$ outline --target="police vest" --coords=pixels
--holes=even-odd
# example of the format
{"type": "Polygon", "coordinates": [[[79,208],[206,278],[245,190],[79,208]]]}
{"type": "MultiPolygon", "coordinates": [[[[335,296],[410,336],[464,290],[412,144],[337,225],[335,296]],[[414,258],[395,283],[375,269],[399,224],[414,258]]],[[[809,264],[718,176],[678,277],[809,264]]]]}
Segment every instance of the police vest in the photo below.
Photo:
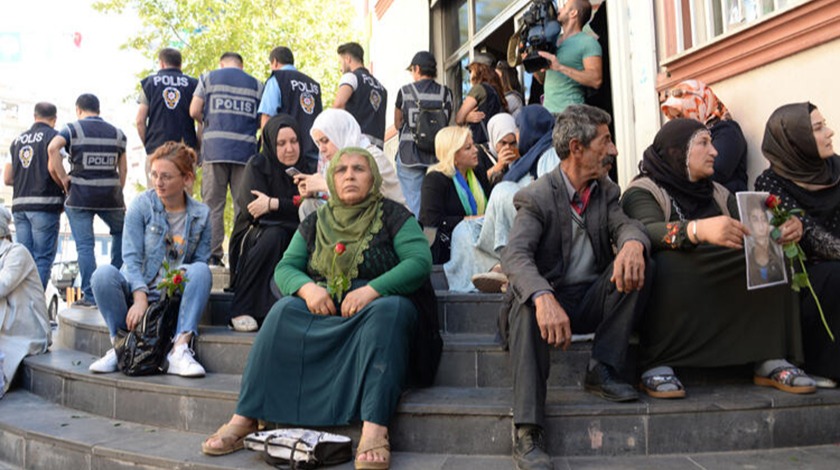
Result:
{"type": "Polygon", "coordinates": [[[387,90],[363,66],[352,72],[357,78],[357,86],[344,108],[355,117],[361,128],[362,133],[372,137],[372,142],[381,148],[384,144],[385,126],[387,102],[387,90]]]}
{"type": "Polygon", "coordinates": [[[300,133],[299,139],[301,154],[314,159],[318,159],[318,148],[309,134],[315,119],[323,110],[320,84],[308,76],[296,70],[274,70],[272,74],[277,81],[281,95],[281,106],[277,109],[278,113],[288,114],[294,118],[298,124],[300,133]]]}
{"type": "Polygon", "coordinates": [[[430,79],[423,80],[403,86],[400,91],[402,99],[401,108],[403,119],[402,125],[399,131],[399,157],[402,164],[406,166],[429,166],[437,163],[437,158],[434,152],[424,152],[416,147],[413,133],[417,124],[417,117],[419,113],[418,103],[427,109],[443,109],[448,117],[451,117],[452,99],[452,93],[450,89],[430,79]]]}
{"type": "Polygon", "coordinates": [[[147,99],[149,111],[146,133],[145,146],[147,154],[153,153],[159,146],[168,141],[182,142],[195,149],[197,142],[194,120],[189,116],[189,107],[198,81],[194,78],[183,74],[180,70],[173,68],[165,68],[142,80],[141,85],[147,99]]]}
{"type": "Polygon", "coordinates": [[[483,112],[485,116],[482,122],[470,124],[470,128],[473,138],[475,144],[485,143],[489,140],[486,130],[486,126],[490,119],[498,113],[503,111],[500,98],[495,89],[489,83],[481,83],[475,86],[483,86],[486,92],[486,99],[479,105],[477,110],[483,112]]]}
{"type": "Polygon", "coordinates": [[[66,203],[67,207],[82,209],[124,209],[124,200],[117,167],[120,155],[124,153],[126,148],[126,138],[122,131],[97,117],[93,117],[67,124],[71,135],[70,142],[70,189],[66,203]]]}
{"type": "Polygon", "coordinates": [[[204,128],[202,139],[201,155],[204,162],[219,162],[245,164],[257,151],[256,131],[259,127],[257,110],[259,101],[260,82],[239,68],[227,67],[209,72],[202,77],[202,84],[205,91],[203,116],[204,128]]]}
{"type": "Polygon", "coordinates": [[[63,189],[53,181],[48,170],[48,144],[58,132],[45,123],[37,122],[29,130],[23,133],[12,142],[10,149],[14,179],[12,207],[12,212],[27,211],[61,212],[64,200],[63,189]]]}

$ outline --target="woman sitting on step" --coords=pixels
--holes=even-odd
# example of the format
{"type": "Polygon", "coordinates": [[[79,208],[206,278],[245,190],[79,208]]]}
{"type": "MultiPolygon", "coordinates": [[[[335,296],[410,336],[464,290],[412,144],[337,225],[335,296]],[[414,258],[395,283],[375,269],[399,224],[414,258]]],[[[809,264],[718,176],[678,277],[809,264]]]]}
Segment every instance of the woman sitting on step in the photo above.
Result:
{"type": "Polygon", "coordinates": [[[235,292],[229,313],[230,323],[234,330],[243,332],[256,331],[277,299],[270,288],[271,276],[274,268],[281,258],[299,224],[298,209],[294,199],[300,194],[288,169],[293,168],[304,174],[312,174],[315,169],[315,161],[309,158],[300,158],[300,137],[296,121],[288,114],[279,114],[270,118],[263,127],[261,152],[250,159],[245,167],[241,185],[234,189],[234,197],[238,206],[242,208],[235,221],[230,242],[231,289],[235,292]]]}
{"type": "MultiPolygon", "coordinates": [[[[802,348],[798,325],[797,298],[788,285],[780,285],[747,291],[746,266],[742,238],[750,232],[737,220],[738,211],[734,196],[723,186],[711,180],[716,152],[708,129],[700,122],[690,119],[675,119],[665,124],[657,134],[652,145],[644,152],[639,175],[629,186],[621,200],[622,209],[630,216],[644,222],[650,238],[656,270],[644,322],[640,328],[641,338],[639,357],[642,387],[649,396],[660,398],[684,398],[685,390],[671,367],[716,367],[755,363],[754,383],[793,393],[811,393],[815,391],[815,382],[786,359],[801,361],[802,348]]],[[[794,217],[781,226],[781,237],[776,241],[782,244],[800,240],[803,225],[794,217]]]]}
{"type": "Polygon", "coordinates": [[[381,195],[382,180],[373,156],[363,148],[344,148],[331,160],[326,174],[331,199],[301,223],[275,273],[275,279],[284,297],[274,305],[254,341],[243,376],[236,414],[201,446],[204,454],[223,455],[243,448],[243,437],[257,430],[258,420],[300,426],[339,426],[362,420],[362,432],[355,464],[357,469],[388,469],[390,460],[388,426],[406,384],[429,385],[435,376],[441,349],[435,296],[430,283],[431,258],[426,238],[409,210],[381,195]]]}
{"type": "MultiPolygon", "coordinates": [[[[168,262],[171,269],[180,268],[187,279],[180,306],[175,340],[167,359],[169,364],[167,373],[187,377],[200,377],[205,375],[205,370],[195,359],[188,343],[198,332],[198,323],[208,301],[212,283],[209,267],[211,229],[208,206],[193,199],[189,194],[194,185],[196,157],[195,152],[184,144],[170,141],[159,147],[150,157],[151,167],[150,180],[155,187],[138,195],[126,212],[123,242],[123,254],[124,264],[121,271],[108,264],[97,268],[92,277],[91,283],[99,309],[108,327],[112,342],[120,329],[131,330],[140,322],[150,302],[160,298],[162,292],[156,287],[165,275],[164,262],[168,262]]],[[[104,356],[90,365],[89,370],[96,373],[108,373],[117,371],[117,356],[111,348],[104,356]]]]}

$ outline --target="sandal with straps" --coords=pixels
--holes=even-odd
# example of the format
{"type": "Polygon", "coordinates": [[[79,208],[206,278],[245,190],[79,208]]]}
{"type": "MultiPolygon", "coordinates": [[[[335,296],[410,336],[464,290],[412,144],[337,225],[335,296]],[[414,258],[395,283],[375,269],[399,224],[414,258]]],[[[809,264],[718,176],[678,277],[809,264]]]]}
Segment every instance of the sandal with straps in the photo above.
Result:
{"type": "Polygon", "coordinates": [[[796,367],[788,366],[774,369],[767,377],[755,376],[753,380],[754,384],[761,386],[773,387],[782,391],[795,394],[807,394],[816,392],[816,386],[812,385],[804,386],[800,386],[794,385],[796,379],[802,377],[809,377],[803,370],[796,367]]]}
{"type": "Polygon", "coordinates": [[[202,443],[202,452],[207,455],[216,456],[226,455],[235,452],[244,448],[244,443],[245,437],[258,429],[257,425],[250,426],[238,425],[228,423],[223,425],[211,436],[202,443]],[[209,446],[208,441],[215,438],[221,439],[222,447],[217,448],[209,446]]]}
{"type": "Polygon", "coordinates": [[[672,399],[673,398],[684,398],[686,394],[683,384],[680,381],[674,374],[661,374],[641,378],[640,388],[648,395],[654,398],[672,399]],[[662,385],[673,385],[678,388],[675,390],[659,390],[662,385]]]}
{"type": "Polygon", "coordinates": [[[366,461],[354,460],[355,470],[386,470],[390,468],[390,446],[388,436],[375,438],[361,439],[356,452],[356,458],[364,453],[372,451],[385,459],[382,461],[366,461]]]}

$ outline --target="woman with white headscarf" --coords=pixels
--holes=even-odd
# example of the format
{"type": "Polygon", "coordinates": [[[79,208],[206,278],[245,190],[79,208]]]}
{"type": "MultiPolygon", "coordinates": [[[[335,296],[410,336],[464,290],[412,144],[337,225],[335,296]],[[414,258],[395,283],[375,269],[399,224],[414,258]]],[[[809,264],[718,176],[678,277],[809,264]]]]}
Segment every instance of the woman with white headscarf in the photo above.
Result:
{"type": "Polygon", "coordinates": [[[511,163],[520,158],[517,143],[517,128],[513,116],[507,113],[499,113],[489,120],[487,127],[489,138],[488,143],[478,145],[483,154],[480,158],[479,168],[485,167],[488,181],[493,186],[502,180],[511,163]]]}
{"type": "Polygon", "coordinates": [[[9,225],[12,217],[8,210],[0,204],[0,398],[9,389],[18,367],[25,356],[45,353],[51,342],[50,329],[43,288],[34,260],[27,249],[22,245],[12,242],[9,225]]]}
{"type": "Polygon", "coordinates": [[[317,116],[310,131],[310,135],[319,150],[319,158],[317,172],[312,175],[299,175],[295,177],[302,200],[299,211],[300,221],[316,210],[329,196],[325,175],[329,162],[340,149],[350,147],[364,148],[373,155],[382,178],[381,192],[386,197],[406,207],[406,201],[399,183],[393,163],[385,156],[381,149],[372,144],[367,137],[362,134],[359,124],[350,113],[342,109],[326,109],[317,116]]]}

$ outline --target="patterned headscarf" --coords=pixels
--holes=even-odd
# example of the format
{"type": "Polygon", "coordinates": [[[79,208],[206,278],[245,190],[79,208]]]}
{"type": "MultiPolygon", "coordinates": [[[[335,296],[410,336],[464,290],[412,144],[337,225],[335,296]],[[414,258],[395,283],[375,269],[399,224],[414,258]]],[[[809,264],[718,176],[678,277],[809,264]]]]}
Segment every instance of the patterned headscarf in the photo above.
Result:
{"type": "Polygon", "coordinates": [[[731,119],[731,117],[727,108],[717,97],[711,89],[702,82],[695,80],[686,80],[677,85],[668,92],[669,97],[661,106],[662,111],[668,119],[683,118],[694,119],[708,126],[719,120],[731,119]]]}

